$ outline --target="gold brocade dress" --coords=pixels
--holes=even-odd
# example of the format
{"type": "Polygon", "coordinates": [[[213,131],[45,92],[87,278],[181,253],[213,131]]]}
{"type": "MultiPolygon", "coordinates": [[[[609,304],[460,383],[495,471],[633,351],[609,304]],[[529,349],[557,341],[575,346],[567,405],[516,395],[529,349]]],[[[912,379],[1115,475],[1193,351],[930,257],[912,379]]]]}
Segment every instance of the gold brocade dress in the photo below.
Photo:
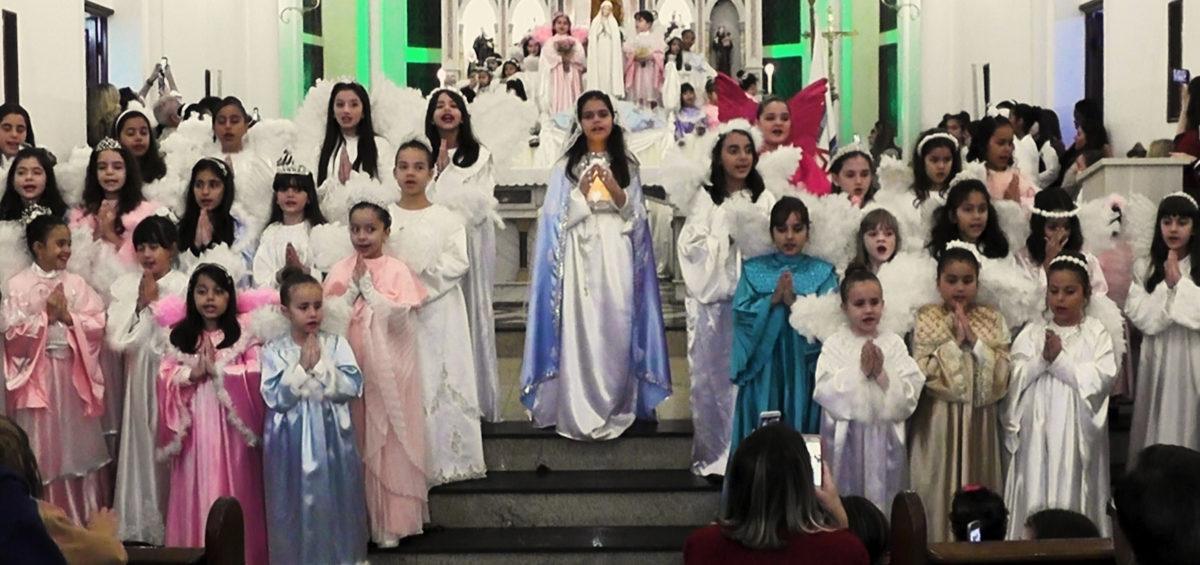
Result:
{"type": "Polygon", "coordinates": [[[914,357],[926,378],[925,388],[916,410],[909,422],[909,456],[912,488],[919,494],[924,504],[930,541],[952,541],[949,525],[949,512],[954,493],[965,484],[980,484],[1003,496],[1004,480],[1001,464],[1002,439],[999,416],[999,403],[1007,393],[1010,373],[1009,353],[1010,337],[1006,322],[1000,312],[985,306],[975,306],[968,313],[970,326],[977,338],[976,346],[968,349],[956,344],[953,315],[939,303],[920,308],[914,330],[914,357]]]}

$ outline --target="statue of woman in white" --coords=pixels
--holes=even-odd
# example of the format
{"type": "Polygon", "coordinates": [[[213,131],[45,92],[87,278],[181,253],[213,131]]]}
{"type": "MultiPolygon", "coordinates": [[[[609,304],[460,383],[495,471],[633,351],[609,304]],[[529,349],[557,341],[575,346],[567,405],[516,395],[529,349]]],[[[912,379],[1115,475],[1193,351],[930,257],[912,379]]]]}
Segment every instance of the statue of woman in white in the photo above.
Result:
{"type": "Polygon", "coordinates": [[[625,92],[621,28],[613,13],[613,3],[609,0],[604,0],[600,6],[600,10],[592,20],[588,36],[587,63],[588,72],[586,78],[588,90],[598,90],[616,98],[624,98],[625,92]]]}

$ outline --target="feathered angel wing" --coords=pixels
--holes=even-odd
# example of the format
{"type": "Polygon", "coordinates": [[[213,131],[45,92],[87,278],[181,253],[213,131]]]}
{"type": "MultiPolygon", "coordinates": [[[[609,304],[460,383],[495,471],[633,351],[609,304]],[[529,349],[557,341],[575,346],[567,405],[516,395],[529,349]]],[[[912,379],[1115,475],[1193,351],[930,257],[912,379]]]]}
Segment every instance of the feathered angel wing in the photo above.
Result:
{"type": "Polygon", "coordinates": [[[828,79],[821,78],[807,86],[788,100],[787,104],[789,108],[791,123],[791,136],[792,144],[802,148],[807,152],[813,152],[817,147],[817,143],[820,136],[826,110],[826,94],[828,90],[828,79]]]}
{"type": "Polygon", "coordinates": [[[479,140],[493,154],[493,162],[497,165],[507,165],[520,149],[529,147],[526,142],[531,130],[538,120],[538,112],[534,103],[522,100],[505,91],[493,91],[478,95],[470,106],[473,130],[479,140]]]}
{"type": "Polygon", "coordinates": [[[778,198],[797,194],[797,190],[791,183],[791,179],[795,172],[800,161],[803,157],[803,152],[799,147],[791,146],[785,146],[777,149],[760,157],[757,169],[763,178],[766,189],[770,191],[778,198]]]}
{"type": "MultiPolygon", "coordinates": [[[[294,155],[297,161],[307,167],[312,171],[316,171],[319,159],[319,152],[324,139],[324,134],[327,122],[328,103],[334,85],[342,80],[336,79],[329,80],[319,79],[310,87],[292,119],[295,125],[296,138],[294,155]]],[[[378,121],[378,110],[373,107],[373,119],[378,121]]]]}
{"type": "Polygon", "coordinates": [[[374,83],[371,94],[373,106],[373,119],[376,133],[386,138],[396,148],[407,138],[424,131],[424,119],[427,102],[419,89],[400,87],[389,80],[381,80],[374,83]]]}
{"type": "Polygon", "coordinates": [[[718,119],[722,122],[740,118],[756,124],[757,116],[757,103],[743,91],[735,79],[723,73],[718,73],[715,82],[718,98],[717,102],[718,112],[718,119]]]}
{"type": "Polygon", "coordinates": [[[25,226],[19,221],[0,221],[0,247],[7,252],[0,254],[0,288],[6,288],[8,280],[29,266],[32,261],[25,243],[25,226]]]}
{"type": "Polygon", "coordinates": [[[245,137],[245,149],[255,154],[272,165],[282,157],[284,150],[295,151],[298,137],[298,130],[294,121],[279,119],[270,119],[257,122],[253,127],[249,129],[245,137]]]}
{"type": "Polygon", "coordinates": [[[1083,250],[1090,253],[1098,255],[1112,248],[1120,231],[1120,213],[1115,209],[1116,203],[1112,197],[1102,197],[1090,201],[1079,207],[1077,216],[1079,221],[1084,241],[1083,250]]]}
{"type": "Polygon", "coordinates": [[[1040,315],[1044,302],[1044,296],[1038,292],[1037,284],[1011,259],[984,259],[979,276],[979,302],[994,306],[1001,312],[1010,328],[1017,328],[1040,315]]]}
{"type": "Polygon", "coordinates": [[[798,296],[792,306],[788,321],[794,329],[811,343],[815,341],[824,341],[848,325],[848,322],[840,306],[840,299],[838,293],[829,293],[822,295],[810,295],[798,296]]]}
{"type": "Polygon", "coordinates": [[[686,215],[690,213],[693,201],[705,180],[708,172],[709,156],[705,155],[701,147],[707,145],[704,138],[711,136],[715,138],[717,132],[708,132],[703,138],[694,136],[685,139],[684,145],[673,145],[666,151],[661,168],[663,186],[669,202],[686,215]]]}
{"type": "Polygon", "coordinates": [[[54,168],[55,176],[63,199],[70,206],[76,206],[81,202],[85,184],[87,167],[92,151],[86,147],[80,146],[73,148],[67,160],[58,163],[54,168]]]}
{"type": "Polygon", "coordinates": [[[775,252],[774,244],[770,234],[769,219],[765,217],[758,205],[746,198],[729,198],[722,205],[730,234],[745,258],[750,258],[775,252]]]}
{"type": "Polygon", "coordinates": [[[999,224],[1007,239],[1010,251],[1015,251],[1024,247],[1030,232],[1028,216],[1019,203],[1007,200],[994,200],[993,205],[997,212],[999,224]]]}
{"type": "Polygon", "coordinates": [[[883,155],[877,168],[877,176],[881,193],[894,193],[910,195],[913,179],[912,169],[899,160],[889,155],[883,155]]]}
{"type": "Polygon", "coordinates": [[[365,201],[377,204],[385,208],[390,204],[396,202],[399,197],[399,191],[388,186],[360,171],[351,171],[350,176],[345,184],[338,183],[336,178],[330,178],[318,188],[323,214],[332,221],[349,223],[349,211],[356,203],[365,201]]]}
{"type": "Polygon", "coordinates": [[[1149,260],[1151,247],[1156,229],[1157,205],[1144,196],[1137,194],[1129,198],[1123,212],[1121,235],[1131,246],[1135,260],[1145,262],[1149,260]]]}
{"type": "Polygon", "coordinates": [[[164,184],[160,203],[169,207],[178,215],[182,214],[184,202],[183,198],[192,168],[199,159],[215,150],[210,121],[206,117],[189,119],[181,123],[173,134],[162,142],[161,147],[169,175],[161,179],[159,183],[174,182],[174,186],[164,184]],[[171,198],[170,194],[177,194],[176,198],[171,198]],[[167,180],[174,176],[173,182],[167,180]]]}
{"type": "Polygon", "coordinates": [[[890,261],[882,265],[878,273],[885,303],[881,327],[902,336],[912,329],[918,310],[924,305],[938,302],[940,298],[936,289],[936,262],[925,253],[899,253],[890,261]]]}
{"type": "Polygon", "coordinates": [[[340,221],[327,223],[312,227],[309,238],[314,264],[318,270],[328,273],[336,263],[354,253],[354,249],[349,236],[349,230],[346,224],[340,221]]]}
{"type": "Polygon", "coordinates": [[[1113,346],[1114,358],[1120,360],[1126,352],[1127,342],[1125,338],[1125,319],[1122,311],[1108,296],[1094,295],[1089,301],[1087,309],[1087,315],[1096,318],[1105,328],[1112,340],[1113,346]]]}
{"type": "Polygon", "coordinates": [[[831,263],[840,271],[844,270],[854,255],[857,231],[861,218],[861,211],[842,195],[832,195],[818,197],[805,193],[795,193],[794,197],[799,197],[807,206],[812,225],[809,231],[809,239],[804,251],[808,255],[815,256],[831,263]]]}

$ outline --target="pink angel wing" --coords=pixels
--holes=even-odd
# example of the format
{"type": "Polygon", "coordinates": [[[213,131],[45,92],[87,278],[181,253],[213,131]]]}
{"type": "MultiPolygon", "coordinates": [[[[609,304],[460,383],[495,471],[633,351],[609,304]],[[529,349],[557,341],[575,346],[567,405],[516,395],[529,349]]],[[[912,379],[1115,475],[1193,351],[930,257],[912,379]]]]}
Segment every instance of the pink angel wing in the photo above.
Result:
{"type": "Polygon", "coordinates": [[[820,79],[807,86],[787,101],[791,118],[791,138],[793,145],[802,149],[803,156],[796,172],[790,180],[793,185],[806,187],[809,192],[819,195],[828,194],[831,190],[831,185],[825,170],[816,159],[822,152],[817,145],[826,111],[825,96],[828,89],[827,79],[820,79]]]}
{"type": "Polygon", "coordinates": [[[756,123],[757,117],[757,103],[742,90],[735,79],[723,73],[718,73],[716,80],[718,116],[719,121],[723,123],[736,119],[745,119],[752,124],[756,123]]]}

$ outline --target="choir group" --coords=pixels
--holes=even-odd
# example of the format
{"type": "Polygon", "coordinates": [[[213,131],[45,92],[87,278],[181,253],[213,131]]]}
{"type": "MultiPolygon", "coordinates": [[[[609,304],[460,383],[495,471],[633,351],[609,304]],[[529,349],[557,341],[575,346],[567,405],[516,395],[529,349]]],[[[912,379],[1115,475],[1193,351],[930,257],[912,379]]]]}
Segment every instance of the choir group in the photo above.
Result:
{"type": "MultiPolygon", "coordinates": [[[[49,500],[79,524],[110,504],[118,514],[122,540],[179,546],[203,546],[205,515],[218,496],[236,496],[244,512],[248,563],[347,563],[365,560],[368,540],[386,548],[422,531],[431,486],[485,476],[480,422],[500,417],[492,293],[498,227],[489,132],[473,132],[470,107],[458,90],[439,88],[426,97],[390,86],[369,95],[359,83],[321,83],[312,89],[295,121],[254,121],[236,97],[211,101],[172,131],[155,131],[153,117],[134,103],[116,119],[110,137],[60,162],[35,144],[31,118],[19,105],[0,105],[0,146],[6,182],[1,200],[5,409],[30,437],[49,500]]],[[[981,485],[1005,494],[1014,538],[1028,513],[1050,507],[1080,512],[1108,531],[1108,402],[1115,386],[1136,398],[1131,453],[1156,442],[1200,448],[1198,378],[1200,269],[1191,263],[1200,211],[1194,195],[1175,191],[1155,204],[1140,196],[1079,201],[1061,188],[1040,186],[1013,162],[1014,128],[1003,116],[986,117],[967,130],[930,129],[918,136],[909,165],[849,142],[826,159],[826,186],[807,182],[815,159],[796,142],[788,102],[768,96],[750,117],[687,135],[666,157],[668,196],[686,218],[676,245],[686,298],[695,474],[723,476],[730,452],[774,410],[787,426],[823,437],[825,459],[841,493],[863,495],[886,511],[897,491],[913,487],[927,504],[932,538],[947,539],[949,500],[964,485],[981,485]],[[1144,336],[1136,359],[1125,342],[1131,332],[1144,336]]],[[[636,419],[650,419],[672,389],[654,248],[639,172],[608,94],[589,90],[571,99],[572,136],[550,174],[532,248],[527,330],[520,394],[534,424],[580,441],[617,439],[636,419]]]]}

